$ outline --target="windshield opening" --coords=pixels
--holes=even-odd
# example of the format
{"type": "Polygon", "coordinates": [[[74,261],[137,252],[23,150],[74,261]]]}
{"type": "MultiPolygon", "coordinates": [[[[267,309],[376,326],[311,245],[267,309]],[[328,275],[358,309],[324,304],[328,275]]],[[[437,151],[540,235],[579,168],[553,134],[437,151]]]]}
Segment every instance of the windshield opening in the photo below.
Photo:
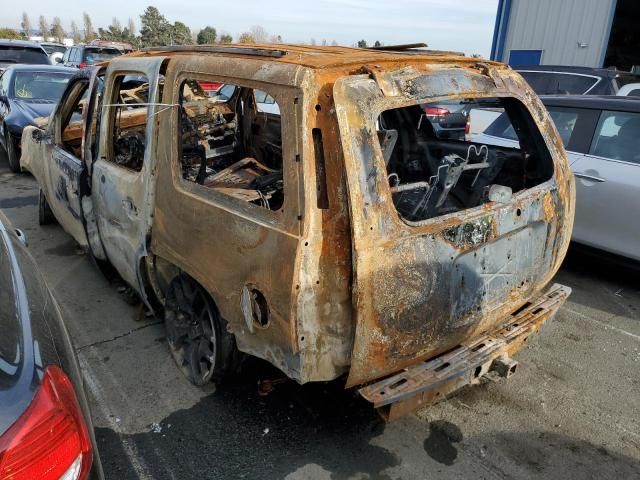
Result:
{"type": "Polygon", "coordinates": [[[490,201],[508,202],[514,193],[533,187],[551,178],[553,174],[553,162],[533,119],[523,104],[512,98],[486,98],[482,99],[468,99],[410,106],[383,111],[377,119],[377,130],[394,204],[400,216],[408,221],[419,221],[479,206],[490,201]],[[519,143],[505,145],[481,134],[503,111],[519,143]]]}
{"type": "Polygon", "coordinates": [[[56,72],[36,72],[16,71],[15,76],[13,94],[13,98],[32,100],[37,100],[55,103],[59,101],[65,89],[71,74],[56,72]]]}

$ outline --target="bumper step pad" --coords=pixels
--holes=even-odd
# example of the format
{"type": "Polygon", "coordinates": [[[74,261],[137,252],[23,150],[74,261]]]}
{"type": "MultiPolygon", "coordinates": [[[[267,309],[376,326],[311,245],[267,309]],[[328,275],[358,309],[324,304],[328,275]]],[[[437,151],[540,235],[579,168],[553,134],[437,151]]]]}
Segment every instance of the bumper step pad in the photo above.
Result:
{"type": "Polygon", "coordinates": [[[549,290],[512,315],[501,327],[493,332],[460,345],[454,349],[435,358],[410,367],[401,372],[360,389],[359,393],[374,405],[386,421],[391,421],[412,411],[434,403],[466,385],[479,383],[481,377],[491,370],[496,371],[500,376],[508,377],[516,371],[517,363],[510,358],[511,354],[520,349],[529,336],[537,331],[545,321],[552,317],[564,303],[571,292],[571,288],[555,283],[549,290]]]}

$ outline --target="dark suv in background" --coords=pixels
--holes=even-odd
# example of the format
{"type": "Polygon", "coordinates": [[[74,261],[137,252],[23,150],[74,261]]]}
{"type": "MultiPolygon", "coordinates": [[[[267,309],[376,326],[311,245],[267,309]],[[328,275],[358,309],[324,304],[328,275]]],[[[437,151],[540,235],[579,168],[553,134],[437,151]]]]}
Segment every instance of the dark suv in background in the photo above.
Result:
{"type": "Polygon", "coordinates": [[[536,65],[534,66],[520,66],[513,69],[521,74],[538,95],[605,95],[640,96],[640,75],[633,74],[613,69],[601,69],[585,67],[567,66],[536,65]]]}
{"type": "Polygon", "coordinates": [[[68,48],[63,57],[62,62],[64,66],[80,68],[84,68],[93,64],[102,62],[123,54],[123,51],[114,47],[108,47],[88,45],[81,45],[68,48]]]}
{"type": "Polygon", "coordinates": [[[0,73],[13,64],[39,64],[48,65],[51,63],[47,53],[39,44],[35,42],[16,40],[0,40],[0,73]]]}

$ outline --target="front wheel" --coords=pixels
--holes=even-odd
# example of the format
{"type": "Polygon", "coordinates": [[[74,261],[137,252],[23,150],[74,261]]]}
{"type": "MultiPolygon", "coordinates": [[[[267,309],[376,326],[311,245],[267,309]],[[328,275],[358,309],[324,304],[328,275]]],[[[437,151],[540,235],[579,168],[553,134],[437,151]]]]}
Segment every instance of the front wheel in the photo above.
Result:
{"type": "Polygon", "coordinates": [[[9,166],[11,171],[15,173],[20,173],[21,170],[20,165],[20,160],[17,156],[13,142],[7,128],[5,127],[5,148],[9,166]]]}
{"type": "Polygon", "coordinates": [[[165,326],[170,350],[177,365],[192,383],[201,387],[212,380],[217,381],[227,376],[236,369],[240,356],[236,346],[234,336],[226,330],[227,324],[220,316],[211,298],[199,284],[185,274],[180,274],[172,280],[167,291],[165,309],[165,326]]]}

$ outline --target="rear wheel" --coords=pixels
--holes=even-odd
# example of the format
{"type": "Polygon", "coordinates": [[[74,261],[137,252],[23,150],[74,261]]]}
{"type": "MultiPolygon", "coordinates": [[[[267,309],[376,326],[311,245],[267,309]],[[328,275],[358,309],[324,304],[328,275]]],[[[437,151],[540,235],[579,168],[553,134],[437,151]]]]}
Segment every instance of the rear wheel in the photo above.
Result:
{"type": "Polygon", "coordinates": [[[186,275],[180,274],[172,280],[167,291],[165,307],[165,324],[168,342],[172,355],[178,366],[189,380],[196,385],[201,386],[212,380],[216,381],[220,380],[234,371],[239,363],[239,355],[233,335],[227,331],[227,324],[221,317],[207,292],[196,282],[186,275]]]}
{"type": "Polygon", "coordinates": [[[47,225],[56,223],[57,221],[41,189],[39,189],[39,210],[38,214],[39,226],[47,225]]]}
{"type": "Polygon", "coordinates": [[[5,127],[5,148],[9,166],[12,172],[17,173],[21,172],[20,166],[20,162],[14,147],[13,142],[7,128],[5,127]]]}

